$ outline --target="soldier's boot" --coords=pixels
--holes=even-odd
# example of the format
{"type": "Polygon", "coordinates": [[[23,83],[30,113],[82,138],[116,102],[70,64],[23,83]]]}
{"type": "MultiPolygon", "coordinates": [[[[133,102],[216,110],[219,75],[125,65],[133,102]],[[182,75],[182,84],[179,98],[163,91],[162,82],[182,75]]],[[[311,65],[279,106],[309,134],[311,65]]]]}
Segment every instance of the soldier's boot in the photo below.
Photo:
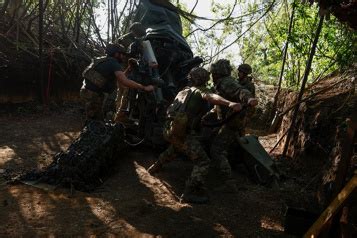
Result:
{"type": "Polygon", "coordinates": [[[163,166],[161,162],[160,161],[156,161],[155,163],[150,166],[147,170],[150,174],[154,174],[158,172],[162,169],[163,166]]]}
{"type": "Polygon", "coordinates": [[[224,184],[221,186],[213,190],[216,192],[225,193],[237,193],[238,191],[237,184],[236,186],[236,181],[233,179],[230,179],[226,180],[224,184]]]}
{"type": "Polygon", "coordinates": [[[209,198],[206,191],[203,187],[199,187],[197,188],[187,185],[186,185],[184,193],[181,196],[181,202],[192,203],[201,204],[205,204],[209,202],[209,198]]]}

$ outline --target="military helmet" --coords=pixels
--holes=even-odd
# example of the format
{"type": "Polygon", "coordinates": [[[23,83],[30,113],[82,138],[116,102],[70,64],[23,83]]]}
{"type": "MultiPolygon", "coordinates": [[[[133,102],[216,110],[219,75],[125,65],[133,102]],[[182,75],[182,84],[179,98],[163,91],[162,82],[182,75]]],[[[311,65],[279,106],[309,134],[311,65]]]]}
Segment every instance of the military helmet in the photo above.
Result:
{"type": "Polygon", "coordinates": [[[239,64],[238,71],[244,72],[243,73],[247,74],[247,75],[252,73],[252,67],[248,64],[241,64],[240,66],[239,64]]]}
{"type": "Polygon", "coordinates": [[[223,75],[221,76],[226,76],[231,74],[232,68],[230,64],[230,61],[225,59],[221,59],[212,64],[211,65],[210,69],[210,73],[214,74],[223,75]]]}
{"type": "Polygon", "coordinates": [[[196,67],[192,69],[191,70],[188,75],[188,79],[195,85],[202,85],[206,83],[209,79],[209,72],[205,69],[201,67],[196,67]]]}
{"type": "Polygon", "coordinates": [[[120,44],[109,44],[106,46],[105,53],[110,56],[111,56],[115,54],[116,53],[122,53],[127,54],[127,52],[124,46],[120,44]]]}

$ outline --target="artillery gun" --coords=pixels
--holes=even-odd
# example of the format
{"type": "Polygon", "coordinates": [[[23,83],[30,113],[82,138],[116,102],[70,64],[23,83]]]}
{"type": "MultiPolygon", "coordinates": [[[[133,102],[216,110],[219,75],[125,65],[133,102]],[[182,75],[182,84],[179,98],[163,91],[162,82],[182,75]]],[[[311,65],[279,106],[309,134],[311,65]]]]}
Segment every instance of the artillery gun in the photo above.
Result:
{"type": "Polygon", "coordinates": [[[180,17],[174,9],[161,6],[153,3],[155,1],[141,0],[132,19],[134,23],[130,28],[130,32],[126,34],[121,38],[120,42],[128,47],[130,56],[136,60],[135,66],[128,77],[129,78],[144,85],[152,84],[156,86],[156,90],[152,93],[146,93],[138,90],[130,89],[127,96],[126,105],[121,110],[129,116],[129,123],[126,122],[127,132],[138,138],[136,139],[154,147],[165,145],[162,135],[162,128],[164,123],[166,110],[175,97],[178,91],[188,84],[186,76],[193,67],[198,66],[204,61],[199,57],[194,57],[191,49],[182,35],[182,27],[180,17]]]}

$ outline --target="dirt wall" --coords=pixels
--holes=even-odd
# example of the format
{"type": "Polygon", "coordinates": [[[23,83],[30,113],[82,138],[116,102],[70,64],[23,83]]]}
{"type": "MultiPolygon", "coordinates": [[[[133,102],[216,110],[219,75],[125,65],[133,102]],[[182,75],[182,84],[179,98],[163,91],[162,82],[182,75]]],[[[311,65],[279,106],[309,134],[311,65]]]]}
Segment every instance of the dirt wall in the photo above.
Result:
{"type": "MultiPolygon", "coordinates": [[[[343,161],[342,151],[347,138],[347,128],[346,119],[352,117],[357,111],[356,81],[357,71],[355,66],[346,72],[328,77],[309,87],[303,96],[310,99],[302,103],[300,107],[295,125],[295,129],[289,144],[287,155],[294,162],[296,167],[298,167],[312,178],[310,186],[316,194],[321,206],[325,207],[336,194],[336,186],[336,181],[343,171],[352,171],[353,161],[343,161]]],[[[278,134],[279,138],[285,135],[287,130],[291,128],[292,110],[283,117],[282,124],[278,134]]],[[[290,108],[296,101],[297,93],[290,93],[285,103],[284,109],[290,108]]],[[[285,136],[280,145],[280,150],[282,151],[286,141],[285,136]]],[[[352,156],[357,157],[356,153],[352,156]]]]}

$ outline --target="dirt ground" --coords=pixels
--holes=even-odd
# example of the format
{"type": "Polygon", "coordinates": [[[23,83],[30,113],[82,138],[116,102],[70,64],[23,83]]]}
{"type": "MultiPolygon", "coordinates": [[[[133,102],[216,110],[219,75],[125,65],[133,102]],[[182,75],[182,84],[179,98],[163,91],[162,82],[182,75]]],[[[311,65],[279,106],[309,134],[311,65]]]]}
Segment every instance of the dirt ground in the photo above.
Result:
{"type": "MultiPolygon", "coordinates": [[[[191,166],[190,161],[177,160],[166,166],[162,172],[155,176],[148,174],[146,170],[158,155],[147,149],[135,149],[123,155],[115,155],[118,161],[115,174],[93,193],[85,193],[59,188],[53,191],[47,191],[23,184],[8,184],[1,176],[5,171],[20,172],[42,167],[51,163],[53,155],[66,148],[79,133],[84,122],[81,112],[74,108],[45,114],[39,113],[1,113],[0,121],[0,237],[146,237],[292,237],[284,234],[284,215],[287,204],[287,198],[306,184],[290,184],[279,190],[263,187],[252,182],[243,167],[234,172],[239,185],[239,193],[232,194],[210,191],[210,203],[205,205],[192,205],[179,202],[179,197],[184,188],[185,181],[190,172],[191,166]]],[[[276,134],[260,137],[268,152],[276,142],[276,134]]],[[[212,171],[208,185],[211,188],[219,184],[212,171]]]]}

